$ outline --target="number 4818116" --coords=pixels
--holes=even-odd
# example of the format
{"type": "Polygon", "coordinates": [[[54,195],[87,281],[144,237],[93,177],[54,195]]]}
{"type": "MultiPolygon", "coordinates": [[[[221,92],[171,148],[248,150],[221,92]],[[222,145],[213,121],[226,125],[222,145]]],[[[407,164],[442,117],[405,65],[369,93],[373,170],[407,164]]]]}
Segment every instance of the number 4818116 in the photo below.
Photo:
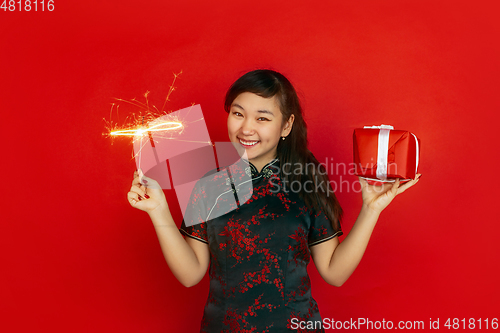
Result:
{"type": "Polygon", "coordinates": [[[46,1],[44,0],[40,1],[36,0],[32,1],[28,0],[17,0],[19,1],[11,0],[4,0],[0,8],[6,11],[54,11],[54,0],[50,0],[46,1]]]}

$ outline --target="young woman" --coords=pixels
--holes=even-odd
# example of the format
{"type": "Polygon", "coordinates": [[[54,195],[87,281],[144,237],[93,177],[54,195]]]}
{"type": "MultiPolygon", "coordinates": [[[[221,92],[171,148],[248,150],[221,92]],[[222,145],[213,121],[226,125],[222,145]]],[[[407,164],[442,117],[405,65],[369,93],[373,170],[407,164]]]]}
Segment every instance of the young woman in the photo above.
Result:
{"type": "Polygon", "coordinates": [[[187,287],[195,285],[203,278],[209,266],[210,288],[201,327],[201,332],[291,332],[323,332],[318,306],[311,294],[307,265],[312,258],[322,278],[331,285],[341,286],[354,271],[362,257],[381,211],[399,194],[415,184],[420,176],[400,186],[399,180],[392,184],[373,186],[361,179],[363,206],[353,227],[342,243],[337,239],[342,233],[340,224],[342,210],[330,186],[324,168],[307,148],[307,131],[298,97],[291,83],[280,73],[269,70],[257,70],[245,74],[232,85],[226,94],[225,109],[228,114],[227,124],[230,142],[244,147],[247,157],[242,164],[236,164],[226,169],[229,178],[221,177],[220,169],[209,173],[196,185],[191,198],[192,202],[179,230],[173,220],[162,190],[157,187],[155,181],[136,172],[128,198],[131,205],[148,213],[152,220],[167,263],[178,280],[187,287]],[[251,187],[248,181],[243,181],[245,175],[251,177],[251,187]],[[216,212],[230,205],[232,210],[216,212]]]}

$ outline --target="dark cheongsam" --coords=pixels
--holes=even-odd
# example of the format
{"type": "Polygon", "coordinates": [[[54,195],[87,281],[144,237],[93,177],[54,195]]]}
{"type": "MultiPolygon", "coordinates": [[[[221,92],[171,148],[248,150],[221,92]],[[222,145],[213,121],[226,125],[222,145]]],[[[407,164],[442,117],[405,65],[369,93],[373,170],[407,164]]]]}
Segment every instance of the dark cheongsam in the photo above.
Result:
{"type": "Polygon", "coordinates": [[[343,234],[341,230],[335,230],[324,213],[313,213],[296,194],[284,187],[280,175],[278,158],[263,166],[261,173],[249,162],[227,168],[226,172],[214,171],[195,185],[180,231],[188,236],[208,244],[210,252],[210,266],[209,270],[210,288],[201,325],[201,332],[250,332],[254,333],[271,332],[325,332],[321,330],[291,330],[292,324],[298,321],[322,321],[317,303],[312,297],[310,281],[306,268],[310,260],[309,247],[343,234]],[[217,209],[227,209],[228,205],[232,207],[227,214],[217,214],[217,209]],[[246,198],[241,205],[236,198],[246,198]]]}

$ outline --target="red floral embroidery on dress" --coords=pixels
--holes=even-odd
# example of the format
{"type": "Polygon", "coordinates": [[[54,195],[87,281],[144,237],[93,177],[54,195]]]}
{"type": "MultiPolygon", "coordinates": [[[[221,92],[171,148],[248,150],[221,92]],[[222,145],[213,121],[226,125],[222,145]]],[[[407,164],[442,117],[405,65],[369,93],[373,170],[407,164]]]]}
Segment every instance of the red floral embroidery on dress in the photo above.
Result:
{"type": "Polygon", "coordinates": [[[293,253],[293,259],[296,265],[299,266],[299,260],[303,262],[307,265],[310,259],[310,254],[307,241],[307,232],[300,226],[296,229],[294,234],[289,236],[291,238],[296,241],[296,243],[288,246],[288,250],[293,253]]]}
{"type": "Polygon", "coordinates": [[[311,287],[310,279],[306,276],[307,277],[301,277],[301,283],[299,287],[295,290],[291,290],[287,295],[288,300],[285,304],[286,307],[290,302],[296,301],[295,300],[297,296],[302,296],[306,295],[306,293],[310,291],[311,287]]]}
{"type": "Polygon", "coordinates": [[[309,211],[307,207],[305,206],[301,206],[303,207],[299,207],[299,214],[296,215],[296,217],[305,216],[307,216],[309,211]]]}
{"type": "Polygon", "coordinates": [[[247,311],[244,312],[244,316],[253,316],[257,317],[255,310],[266,309],[272,312],[272,310],[277,308],[280,307],[269,303],[260,303],[261,298],[265,294],[261,294],[259,297],[254,300],[254,304],[250,305],[247,310],[247,311]]]}
{"type": "Polygon", "coordinates": [[[271,267],[278,269],[278,274],[282,275],[278,261],[278,256],[276,253],[272,253],[269,249],[260,247],[257,251],[257,253],[263,253],[265,256],[265,262],[260,262],[261,269],[253,272],[247,272],[243,274],[243,281],[239,283],[240,292],[244,293],[255,286],[263,283],[268,284],[274,284],[277,288],[283,297],[283,288],[284,288],[281,277],[276,278],[272,280],[267,276],[271,274],[271,267]]]}
{"type": "MultiPolygon", "coordinates": [[[[220,269],[220,265],[215,255],[210,250],[210,257],[211,265],[213,265],[213,268],[209,270],[209,276],[211,281],[217,281],[221,287],[225,294],[225,290],[227,286],[226,282],[221,275],[217,273],[220,269]]],[[[209,292],[208,302],[210,302],[214,304],[218,304],[218,303],[213,294],[209,292]]]]}
{"type": "Polygon", "coordinates": [[[201,222],[203,222],[204,221],[200,221],[198,224],[198,227],[192,229],[191,235],[192,235],[201,239],[208,241],[207,237],[206,228],[206,224],[201,222]]]}
{"type": "Polygon", "coordinates": [[[236,259],[236,263],[233,267],[237,264],[241,263],[243,259],[241,254],[248,253],[247,259],[253,254],[257,247],[257,244],[254,242],[259,238],[258,234],[252,237],[248,237],[249,231],[245,225],[238,220],[230,219],[224,229],[218,236],[223,236],[228,237],[227,242],[219,244],[220,250],[224,250],[229,244],[229,250],[232,257],[236,259]]]}
{"type": "Polygon", "coordinates": [[[311,232],[314,238],[317,239],[328,235],[328,230],[323,226],[318,227],[320,228],[312,227],[311,228],[311,232]]]}
{"type": "Polygon", "coordinates": [[[248,321],[246,320],[246,316],[244,316],[237,311],[230,308],[227,311],[223,321],[224,325],[229,326],[229,330],[227,329],[222,330],[221,332],[226,333],[268,333],[270,326],[266,326],[266,329],[262,330],[263,331],[258,331],[256,327],[252,327],[248,321]],[[249,328],[246,327],[249,326],[249,328]]]}

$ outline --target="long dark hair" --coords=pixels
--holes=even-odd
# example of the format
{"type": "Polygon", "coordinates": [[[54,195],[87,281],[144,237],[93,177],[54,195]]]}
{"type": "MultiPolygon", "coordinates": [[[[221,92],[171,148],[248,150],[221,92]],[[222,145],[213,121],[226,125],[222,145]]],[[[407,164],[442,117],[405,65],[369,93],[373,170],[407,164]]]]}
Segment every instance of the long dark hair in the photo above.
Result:
{"type": "Polygon", "coordinates": [[[286,77],[276,71],[263,69],[251,71],[245,74],[232,84],[226,94],[224,107],[226,112],[230,112],[232,103],[237,96],[244,92],[249,92],[265,98],[271,98],[275,95],[279,103],[283,119],[282,127],[293,113],[294,120],[290,134],[283,140],[278,140],[277,155],[282,168],[281,173],[288,185],[299,182],[304,189],[305,183],[314,184],[314,190],[309,193],[305,191],[299,191],[299,195],[308,207],[318,212],[322,210],[330,220],[335,230],[339,229],[343,211],[331,187],[324,165],[319,162],[308,148],[307,131],[307,126],[304,120],[302,108],[294,87],[286,77]],[[286,170],[282,166],[289,166],[293,168],[301,168],[299,174],[290,169],[286,170]]]}

